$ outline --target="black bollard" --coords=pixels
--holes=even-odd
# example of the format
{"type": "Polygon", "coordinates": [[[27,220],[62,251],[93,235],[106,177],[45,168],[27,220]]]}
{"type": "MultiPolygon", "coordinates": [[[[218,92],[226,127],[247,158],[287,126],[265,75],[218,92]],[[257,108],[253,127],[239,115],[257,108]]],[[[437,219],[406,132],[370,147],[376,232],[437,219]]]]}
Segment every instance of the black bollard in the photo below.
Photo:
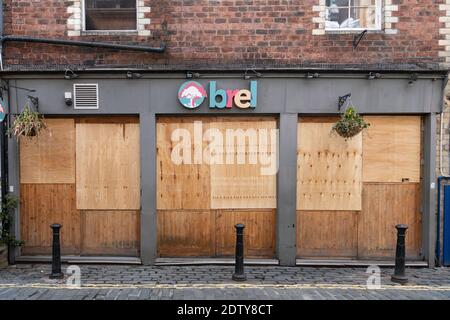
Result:
{"type": "Polygon", "coordinates": [[[235,281],[246,281],[246,277],[244,273],[244,244],[243,233],[245,226],[244,224],[237,224],[235,225],[236,231],[236,246],[235,267],[235,271],[233,275],[232,274],[232,279],[235,281]]]}
{"type": "Polygon", "coordinates": [[[397,243],[396,250],[395,267],[395,271],[391,278],[392,281],[398,283],[403,284],[407,284],[408,280],[405,274],[405,260],[406,250],[405,245],[406,231],[409,227],[406,225],[400,224],[396,226],[397,232],[397,243]]]}
{"type": "Polygon", "coordinates": [[[52,224],[50,227],[52,228],[53,234],[52,258],[52,271],[49,277],[51,279],[59,279],[64,277],[64,275],[61,271],[61,262],[60,241],[60,228],[63,227],[59,224],[52,224]]]}

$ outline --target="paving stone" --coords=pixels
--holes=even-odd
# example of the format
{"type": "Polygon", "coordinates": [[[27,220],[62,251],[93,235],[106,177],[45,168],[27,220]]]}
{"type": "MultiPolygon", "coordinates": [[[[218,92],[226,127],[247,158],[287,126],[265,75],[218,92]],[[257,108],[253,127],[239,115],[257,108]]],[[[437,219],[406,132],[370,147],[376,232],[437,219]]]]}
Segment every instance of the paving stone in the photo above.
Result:
{"type": "MultiPolygon", "coordinates": [[[[406,272],[410,280],[407,289],[390,281],[393,268],[381,268],[381,285],[390,288],[383,290],[366,290],[362,287],[352,289],[351,286],[365,286],[368,276],[365,268],[286,267],[272,266],[254,266],[246,267],[247,280],[245,288],[236,287],[237,283],[231,280],[233,266],[142,266],[102,265],[81,265],[82,285],[95,287],[76,289],[66,287],[65,280],[49,280],[50,265],[38,264],[20,264],[0,270],[0,299],[31,299],[35,300],[56,299],[60,300],[73,299],[81,300],[146,299],[195,299],[199,300],[220,299],[235,299],[239,300],[258,299],[355,299],[359,300],[368,299],[450,299],[450,268],[408,268],[406,272]],[[414,290],[414,286],[426,286],[428,290],[414,290]],[[101,288],[105,285],[117,285],[117,288],[101,288]],[[206,286],[207,288],[188,287],[194,285],[206,286]],[[309,285],[318,285],[318,288],[310,288],[309,285]]],[[[67,264],[62,269],[66,270],[67,264]]]]}

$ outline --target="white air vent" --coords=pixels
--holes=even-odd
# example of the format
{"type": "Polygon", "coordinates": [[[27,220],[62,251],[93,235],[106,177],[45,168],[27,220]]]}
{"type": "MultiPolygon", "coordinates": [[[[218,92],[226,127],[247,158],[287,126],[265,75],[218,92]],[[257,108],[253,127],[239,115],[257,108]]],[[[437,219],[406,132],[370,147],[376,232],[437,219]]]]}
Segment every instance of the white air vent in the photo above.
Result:
{"type": "Polygon", "coordinates": [[[98,84],[74,84],[74,109],[99,109],[98,94],[98,84]]]}

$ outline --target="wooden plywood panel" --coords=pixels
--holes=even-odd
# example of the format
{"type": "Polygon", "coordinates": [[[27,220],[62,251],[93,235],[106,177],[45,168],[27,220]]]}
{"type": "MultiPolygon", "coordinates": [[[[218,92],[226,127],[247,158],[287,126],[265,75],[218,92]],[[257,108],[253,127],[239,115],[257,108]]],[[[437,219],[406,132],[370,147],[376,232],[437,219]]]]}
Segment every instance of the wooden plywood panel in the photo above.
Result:
{"type": "Polygon", "coordinates": [[[363,191],[363,210],[359,218],[358,252],[359,258],[387,258],[394,259],[396,246],[396,231],[395,226],[398,224],[407,224],[409,227],[406,238],[407,257],[414,259],[418,259],[421,246],[421,215],[419,211],[420,195],[420,188],[419,184],[409,183],[407,184],[364,184],[363,191]]]}
{"type": "Polygon", "coordinates": [[[245,225],[244,234],[244,248],[246,257],[263,258],[275,258],[275,233],[276,225],[275,210],[251,210],[247,211],[237,210],[217,210],[216,233],[216,241],[217,245],[216,252],[217,256],[234,256],[236,239],[235,226],[238,223],[242,223],[245,225]]]}
{"type": "Polygon", "coordinates": [[[183,118],[164,117],[158,118],[157,127],[157,208],[174,210],[179,209],[210,209],[210,173],[209,166],[200,160],[198,152],[202,153],[204,145],[202,141],[203,131],[207,129],[210,119],[204,118],[183,118]],[[180,143],[186,143],[187,149],[186,157],[189,152],[190,161],[183,162],[173,161],[172,152],[174,150],[174,156],[183,156],[184,154],[180,149],[180,143]],[[187,140],[181,140],[176,133],[178,131],[187,133],[187,140]],[[200,135],[200,140],[194,138],[194,126],[195,122],[200,135]],[[174,141],[171,140],[174,133],[174,141]]]}
{"type": "Polygon", "coordinates": [[[38,137],[20,139],[20,182],[29,184],[44,183],[54,184],[55,183],[75,183],[75,127],[73,119],[45,119],[49,129],[42,131],[38,137]]]}
{"type": "Polygon", "coordinates": [[[358,135],[347,141],[331,132],[333,124],[329,122],[324,123],[304,122],[300,121],[298,128],[297,195],[297,210],[333,210],[352,211],[361,209],[361,185],[362,163],[362,136],[358,135]]]}
{"type": "Polygon", "coordinates": [[[192,210],[174,211],[158,210],[157,215],[158,245],[158,255],[161,257],[175,257],[198,256],[213,256],[215,253],[215,236],[214,232],[215,216],[214,212],[208,210],[204,211],[192,210]]]}
{"type": "Polygon", "coordinates": [[[304,258],[310,257],[351,258],[357,256],[358,216],[358,211],[297,211],[297,256],[304,258]]]}
{"type": "Polygon", "coordinates": [[[263,118],[256,120],[237,118],[226,118],[210,124],[211,128],[217,129],[222,135],[224,148],[217,151],[219,163],[211,164],[211,208],[215,209],[252,208],[276,208],[276,190],[277,148],[278,138],[276,134],[276,120],[272,118],[263,118]],[[237,135],[228,134],[233,131],[237,135]]]}
{"type": "Polygon", "coordinates": [[[76,123],[76,156],[77,166],[76,170],[77,184],[77,209],[96,210],[100,209],[113,210],[140,210],[140,141],[139,124],[131,123],[122,124],[118,123],[102,124],[76,123]]]}
{"type": "Polygon", "coordinates": [[[80,220],[79,213],[76,209],[75,200],[75,186],[71,184],[22,184],[20,192],[20,229],[21,239],[25,241],[25,245],[22,248],[22,254],[26,255],[41,254],[51,254],[52,246],[52,234],[50,225],[54,223],[59,223],[62,225],[61,232],[61,245],[63,254],[79,254],[80,232],[80,220]]]}
{"type": "Polygon", "coordinates": [[[421,133],[421,120],[420,116],[368,116],[364,118],[370,125],[369,129],[363,134],[363,178],[365,182],[402,182],[405,178],[410,182],[420,182],[421,133]]]}
{"type": "Polygon", "coordinates": [[[139,256],[140,238],[140,226],[139,211],[82,211],[82,245],[81,254],[88,255],[110,255],[133,256],[139,256]]]}

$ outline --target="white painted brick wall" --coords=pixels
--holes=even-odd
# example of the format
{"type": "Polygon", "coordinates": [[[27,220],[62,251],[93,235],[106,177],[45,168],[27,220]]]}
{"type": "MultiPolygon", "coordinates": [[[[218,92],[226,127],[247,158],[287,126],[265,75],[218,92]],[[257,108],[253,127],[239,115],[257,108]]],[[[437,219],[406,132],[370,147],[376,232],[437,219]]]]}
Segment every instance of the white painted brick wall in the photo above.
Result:
{"type": "Polygon", "coordinates": [[[444,27],[439,29],[440,36],[439,45],[442,46],[440,53],[439,51],[439,56],[444,58],[445,60],[442,67],[450,68],[450,0],[446,0],[444,4],[439,5],[439,10],[441,11],[441,15],[439,19],[439,23],[445,23],[444,27]]]}
{"type": "Polygon", "coordinates": [[[71,14],[67,20],[67,35],[71,37],[76,37],[81,35],[81,28],[82,24],[81,13],[81,0],[73,0],[71,5],[67,8],[67,13],[71,14]]]}
{"type": "MultiPolygon", "coordinates": [[[[82,0],[72,0],[70,5],[67,9],[67,11],[70,15],[67,21],[67,35],[70,37],[76,37],[81,36],[82,26],[82,0]]],[[[137,3],[137,34],[140,36],[151,36],[151,32],[148,28],[148,24],[149,26],[152,20],[145,16],[152,11],[150,6],[146,6],[145,1],[139,0],[137,3]]]]}

